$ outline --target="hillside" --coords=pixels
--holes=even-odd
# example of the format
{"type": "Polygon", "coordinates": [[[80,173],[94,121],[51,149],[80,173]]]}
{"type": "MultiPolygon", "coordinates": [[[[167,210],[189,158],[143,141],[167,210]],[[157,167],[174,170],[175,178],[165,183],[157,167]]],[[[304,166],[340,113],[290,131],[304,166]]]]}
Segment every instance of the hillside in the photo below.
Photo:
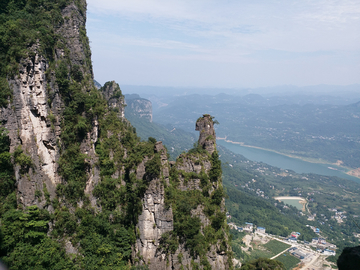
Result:
{"type": "MultiPolygon", "coordinates": [[[[242,226],[247,222],[266,227],[266,231],[271,234],[286,237],[293,231],[301,232],[300,240],[305,240],[311,242],[312,238],[319,237],[309,226],[320,228],[322,236],[338,247],[336,256],[328,259],[334,262],[339,255],[343,247],[356,245],[360,241],[352,234],[358,231],[353,220],[357,222],[360,211],[360,204],[359,199],[360,187],[358,183],[340,178],[311,174],[298,174],[289,170],[284,170],[259,162],[254,162],[232,152],[221,146],[217,146],[222,163],[223,177],[223,182],[226,189],[227,197],[225,201],[227,210],[232,218],[227,221],[242,226]],[[309,200],[307,207],[308,211],[302,212],[292,206],[288,206],[273,199],[277,196],[303,196],[309,200]],[[332,209],[336,209],[340,213],[345,211],[347,216],[340,221],[335,219],[335,214],[332,209]],[[317,214],[313,220],[308,220],[313,214],[317,214]]],[[[239,249],[238,240],[232,243],[235,258],[243,262],[252,258],[258,253],[248,255],[239,249]]],[[[144,129],[144,138],[151,136],[152,128],[144,129]]],[[[141,117],[133,115],[133,123],[140,123],[141,117]]],[[[171,135],[164,133],[165,140],[171,135]]],[[[151,126],[157,123],[147,121],[151,126]]]]}
{"type": "Polygon", "coordinates": [[[358,168],[360,161],[359,149],[360,133],[358,122],[360,115],[354,99],[351,105],[333,105],[326,102],[334,102],[335,97],[325,99],[321,104],[317,104],[311,99],[307,99],[303,96],[266,98],[262,96],[253,94],[240,97],[235,95],[219,94],[214,96],[197,94],[178,97],[171,99],[167,98],[166,104],[155,111],[153,117],[154,121],[163,125],[171,123],[186,131],[191,131],[192,123],[195,115],[204,110],[208,110],[210,114],[215,115],[220,124],[217,128],[217,136],[235,142],[241,142],[248,145],[274,150],[289,155],[325,161],[329,163],[336,163],[345,167],[358,168]],[[182,110],[186,106],[188,110],[182,110]],[[298,103],[295,102],[298,97],[298,103]]]}
{"type": "Polygon", "coordinates": [[[85,28],[86,16],[86,2],[82,0],[36,1],[21,1],[7,0],[2,2],[0,9],[0,48],[1,109],[0,152],[0,258],[12,269],[179,269],[232,269],[229,234],[225,219],[224,195],[221,178],[221,168],[216,148],[213,121],[210,115],[198,115],[196,124],[200,134],[198,146],[187,153],[183,153],[175,162],[169,162],[167,152],[162,143],[153,138],[143,141],[137,136],[135,129],[124,116],[124,97],[118,84],[112,80],[99,89],[94,86],[90,47],[85,28]]]}

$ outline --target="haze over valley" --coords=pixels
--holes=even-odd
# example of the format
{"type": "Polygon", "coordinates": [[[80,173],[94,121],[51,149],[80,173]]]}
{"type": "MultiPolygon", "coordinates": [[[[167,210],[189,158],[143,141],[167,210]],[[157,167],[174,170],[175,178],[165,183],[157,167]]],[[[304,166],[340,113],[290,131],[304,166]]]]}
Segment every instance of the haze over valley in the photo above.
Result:
{"type": "Polygon", "coordinates": [[[0,0],[0,269],[19,270],[185,270],[247,270],[251,269],[274,270],[327,270],[340,268],[347,249],[360,244],[360,58],[360,2],[356,0],[338,1],[250,1],[133,0],[129,1],[103,0],[0,0]]]}
{"type": "MultiPolygon", "coordinates": [[[[300,231],[304,240],[316,237],[315,228],[319,229],[321,237],[325,237],[331,243],[337,245],[337,251],[343,246],[356,244],[360,241],[352,233],[357,230],[353,221],[358,219],[360,212],[358,197],[360,193],[360,179],[346,174],[346,169],[336,165],[311,163],[295,159],[291,159],[297,168],[292,170],[285,166],[290,163],[282,159],[276,160],[277,154],[254,148],[258,152],[257,156],[260,160],[262,155],[269,155],[270,163],[276,162],[274,167],[262,162],[250,160],[227,149],[238,152],[236,148],[242,146],[218,140],[218,147],[223,169],[223,182],[230,197],[226,201],[229,214],[228,222],[239,228],[249,222],[266,228],[269,233],[286,237],[290,232],[283,228],[279,228],[279,224],[287,224],[289,229],[300,231]],[[302,198],[306,204],[306,208],[300,210],[274,200],[277,196],[286,196],[283,198],[302,198]],[[254,196],[258,198],[260,206],[254,206],[254,196]],[[278,214],[278,210],[287,217],[284,221],[278,214]],[[261,212],[267,207],[268,214],[261,212]],[[308,228],[303,225],[312,227],[314,231],[308,228]]],[[[276,117],[301,130],[303,136],[307,136],[307,131],[318,132],[319,136],[326,136],[322,132],[338,132],[339,124],[335,120],[349,124],[341,132],[352,134],[357,138],[359,128],[356,121],[359,112],[357,99],[353,96],[347,100],[328,95],[321,97],[306,95],[286,95],[264,98],[259,95],[232,96],[223,94],[213,95],[194,95],[168,96],[159,98],[149,91],[149,98],[162,105],[152,111],[150,101],[135,95],[125,95],[129,103],[125,110],[125,114],[139,131],[143,139],[155,135],[163,140],[173,158],[192,147],[189,140],[181,142],[175,137],[191,138],[194,128],[194,123],[190,118],[200,110],[206,110],[223,116],[229,137],[234,133],[241,138],[242,131],[252,139],[252,133],[245,133],[249,130],[256,132],[259,118],[261,125],[268,127],[279,122],[276,117]],[[229,125],[239,119],[239,114],[248,121],[244,124],[229,125]],[[265,115],[270,111],[277,111],[277,114],[265,115]],[[160,119],[166,124],[155,123],[160,119]],[[298,123],[292,123],[291,119],[297,119],[298,123]],[[144,107],[138,106],[142,103],[147,103],[144,107]],[[336,105],[328,103],[331,99],[336,105]],[[138,104],[137,110],[132,104],[138,104]],[[237,113],[225,113],[233,110],[237,113]],[[314,113],[319,117],[312,117],[314,113]],[[318,124],[321,128],[315,129],[318,124]],[[153,112],[152,118],[148,116],[153,112]],[[259,117],[252,118],[254,114],[259,117]],[[267,119],[273,120],[267,123],[267,119]]],[[[233,244],[237,259],[245,261],[255,257],[264,248],[262,245],[254,247],[254,252],[245,253],[240,241],[233,244]]],[[[354,150],[354,156],[358,155],[358,141],[349,141],[337,149],[348,153],[354,150]]],[[[329,162],[328,153],[315,145],[311,146],[317,150],[323,161],[329,162]]],[[[274,139],[264,132],[257,140],[267,142],[274,139]]],[[[285,144],[290,147],[293,133],[288,132],[289,136],[283,136],[285,144]]],[[[216,127],[217,135],[222,132],[223,123],[221,119],[216,127]]],[[[322,265],[330,262],[322,261],[319,257],[313,264],[313,268],[318,264],[322,265]]],[[[286,262],[293,266],[302,261],[300,261],[286,262]]],[[[335,257],[327,257],[333,263],[339,254],[335,257]]],[[[300,141],[301,137],[297,134],[296,141],[300,141]]],[[[237,235],[237,229],[231,233],[237,235]]],[[[275,146],[273,150],[280,151],[275,146]]]]}
{"type": "MultiPolygon", "coordinates": [[[[159,123],[192,132],[194,123],[193,118],[205,111],[216,117],[220,124],[216,126],[217,137],[224,140],[241,143],[245,145],[269,149],[284,154],[305,159],[312,162],[320,162],[342,166],[349,170],[358,168],[360,163],[360,128],[359,124],[360,114],[360,85],[352,86],[352,91],[346,91],[350,87],[338,87],[339,92],[326,92],[330,87],[312,87],[320,90],[312,94],[308,93],[302,94],[298,92],[292,93],[280,91],[271,95],[263,96],[259,94],[232,95],[220,93],[213,95],[199,94],[205,91],[197,88],[198,94],[184,94],[184,89],[174,89],[163,96],[156,95],[156,87],[150,88],[145,94],[153,104],[153,121],[159,123]]],[[[137,87],[129,87],[129,89],[125,86],[124,91],[133,90],[137,87]]],[[[254,93],[259,89],[253,89],[254,93]]],[[[216,91],[211,89],[207,92],[216,91]]],[[[356,171],[352,172],[356,175],[356,171]]]]}

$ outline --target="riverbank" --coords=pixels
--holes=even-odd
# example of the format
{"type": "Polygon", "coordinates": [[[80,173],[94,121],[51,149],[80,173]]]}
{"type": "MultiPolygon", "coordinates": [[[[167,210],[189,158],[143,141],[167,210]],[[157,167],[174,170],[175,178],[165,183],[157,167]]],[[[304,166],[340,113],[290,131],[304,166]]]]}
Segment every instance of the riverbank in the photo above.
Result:
{"type": "Polygon", "coordinates": [[[333,163],[332,162],[320,159],[311,158],[307,158],[295,155],[289,154],[288,154],[271,149],[269,149],[261,147],[249,145],[247,145],[243,142],[235,142],[227,139],[227,137],[223,138],[222,137],[218,137],[215,139],[225,141],[225,142],[244,147],[262,150],[271,152],[284,156],[288,157],[311,163],[327,165],[330,167],[327,168],[334,170],[338,170],[338,169],[331,167],[331,166],[335,166],[344,170],[340,170],[341,171],[346,174],[353,177],[360,179],[360,168],[356,169],[353,169],[345,166],[341,166],[342,162],[338,160],[337,162],[333,163]]]}

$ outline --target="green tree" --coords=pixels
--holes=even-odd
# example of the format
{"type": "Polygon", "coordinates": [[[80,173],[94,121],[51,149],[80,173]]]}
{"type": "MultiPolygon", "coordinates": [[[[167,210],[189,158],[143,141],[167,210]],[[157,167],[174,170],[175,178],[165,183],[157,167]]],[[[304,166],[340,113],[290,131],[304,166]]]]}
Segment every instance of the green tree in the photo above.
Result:
{"type": "Polygon", "coordinates": [[[265,258],[259,258],[255,260],[253,260],[242,265],[241,270],[286,270],[286,269],[282,262],[265,258]]]}
{"type": "Polygon", "coordinates": [[[210,170],[209,175],[210,180],[214,182],[218,181],[218,180],[222,173],[221,162],[221,161],[219,158],[218,152],[216,151],[214,151],[211,156],[210,162],[211,160],[211,165],[212,165],[210,170]]]}

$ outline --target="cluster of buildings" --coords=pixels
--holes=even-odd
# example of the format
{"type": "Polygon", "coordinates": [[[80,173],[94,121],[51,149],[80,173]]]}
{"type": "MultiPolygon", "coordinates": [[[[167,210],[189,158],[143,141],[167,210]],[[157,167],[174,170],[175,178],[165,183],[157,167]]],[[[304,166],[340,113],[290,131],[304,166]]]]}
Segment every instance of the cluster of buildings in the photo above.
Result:
{"type": "Polygon", "coordinates": [[[289,242],[297,243],[298,238],[301,234],[298,232],[292,232],[288,238],[285,239],[289,242]]]}
{"type": "Polygon", "coordinates": [[[329,211],[334,212],[335,215],[333,216],[331,216],[331,218],[336,220],[338,223],[342,223],[344,218],[345,219],[348,217],[344,214],[346,214],[346,211],[338,211],[337,209],[333,208],[332,209],[328,209],[329,211]]]}
{"type": "MultiPolygon", "coordinates": [[[[337,247],[333,244],[327,242],[325,238],[317,237],[319,238],[313,238],[311,242],[304,241],[304,242],[300,241],[299,244],[303,243],[305,247],[306,246],[311,246],[315,248],[318,253],[329,256],[335,256],[337,247]]],[[[266,228],[257,226],[252,223],[246,222],[244,226],[240,227],[235,224],[236,223],[227,223],[231,229],[234,229],[240,232],[246,232],[251,233],[256,232],[266,234],[266,228]]],[[[310,254],[298,248],[293,246],[288,251],[294,256],[302,260],[310,254]]],[[[302,233],[298,232],[292,232],[287,238],[279,237],[283,239],[292,244],[297,244],[299,240],[298,239],[302,233]]],[[[313,230],[318,234],[320,234],[320,229],[309,225],[306,226],[309,227],[313,230]]],[[[231,219],[231,217],[227,212],[227,217],[231,219]]]]}
{"type": "Polygon", "coordinates": [[[316,216],[316,213],[312,215],[309,215],[307,220],[312,221],[314,221],[316,216]]]}
{"type": "Polygon", "coordinates": [[[326,239],[322,238],[313,238],[311,243],[309,244],[317,249],[315,250],[325,255],[335,256],[337,247],[333,244],[327,242],[326,239]]]}

